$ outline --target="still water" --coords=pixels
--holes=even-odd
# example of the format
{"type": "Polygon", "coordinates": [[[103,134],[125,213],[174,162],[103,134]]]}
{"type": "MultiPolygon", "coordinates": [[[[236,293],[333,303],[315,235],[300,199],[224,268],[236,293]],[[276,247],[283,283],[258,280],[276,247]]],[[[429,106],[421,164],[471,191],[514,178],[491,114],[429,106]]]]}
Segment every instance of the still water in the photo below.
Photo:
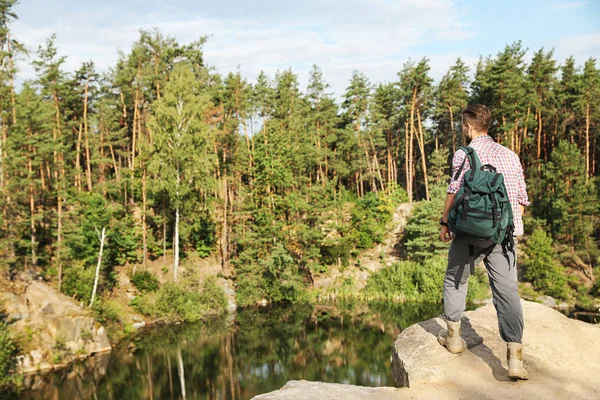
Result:
{"type": "Polygon", "coordinates": [[[240,310],[234,315],[197,324],[172,325],[153,328],[116,348],[109,354],[94,357],[57,372],[27,377],[26,382],[27,390],[22,393],[21,399],[232,399],[249,399],[255,395],[278,389],[289,380],[300,379],[371,386],[394,386],[390,364],[391,346],[400,331],[412,324],[441,314],[441,305],[416,304],[348,303],[333,305],[308,305],[282,306],[240,310]]]}

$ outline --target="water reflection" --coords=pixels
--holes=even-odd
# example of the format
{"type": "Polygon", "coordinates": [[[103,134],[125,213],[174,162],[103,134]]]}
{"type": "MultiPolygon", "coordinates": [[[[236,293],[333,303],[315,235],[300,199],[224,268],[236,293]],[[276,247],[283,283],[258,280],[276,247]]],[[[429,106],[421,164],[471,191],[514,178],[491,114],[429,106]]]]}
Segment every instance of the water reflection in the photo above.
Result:
{"type": "Polygon", "coordinates": [[[224,318],[201,324],[174,325],[156,328],[136,338],[132,344],[124,344],[108,355],[98,356],[56,373],[27,377],[26,384],[30,390],[23,393],[22,399],[248,399],[258,394],[278,389],[291,379],[303,379],[371,386],[393,385],[390,363],[390,348],[397,334],[404,328],[416,322],[438,315],[441,311],[441,305],[409,305],[347,303],[334,305],[275,307],[239,311],[233,320],[224,318]]]}

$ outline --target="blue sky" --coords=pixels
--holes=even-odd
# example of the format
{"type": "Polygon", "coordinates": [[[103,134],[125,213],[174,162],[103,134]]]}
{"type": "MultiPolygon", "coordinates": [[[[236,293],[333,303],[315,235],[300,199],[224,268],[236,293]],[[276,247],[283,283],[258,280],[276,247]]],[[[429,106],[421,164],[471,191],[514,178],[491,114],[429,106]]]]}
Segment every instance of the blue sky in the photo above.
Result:
{"type": "MultiPolygon", "coordinates": [[[[410,58],[417,60],[426,55],[430,60],[432,76],[438,80],[459,56],[473,67],[479,56],[495,55],[507,44],[520,39],[530,54],[541,47],[554,48],[556,57],[560,62],[572,54],[580,65],[589,57],[600,58],[600,0],[301,0],[255,0],[251,2],[238,0],[203,1],[181,0],[99,0],[92,2],[69,0],[22,0],[16,9],[20,19],[13,24],[13,32],[35,55],[35,51],[52,33],[56,33],[59,53],[67,56],[66,70],[74,70],[84,61],[94,60],[100,70],[106,70],[116,62],[119,49],[126,52],[138,36],[138,29],[158,27],[166,34],[173,35],[183,44],[206,35],[211,36],[205,48],[205,61],[224,74],[239,69],[246,78],[253,81],[262,69],[272,75],[277,71],[291,67],[298,75],[302,84],[306,84],[309,68],[315,63],[322,68],[333,93],[341,96],[354,69],[362,71],[374,82],[393,81],[404,62],[410,58]]],[[[34,77],[29,58],[20,61],[21,79],[34,77]]]]}

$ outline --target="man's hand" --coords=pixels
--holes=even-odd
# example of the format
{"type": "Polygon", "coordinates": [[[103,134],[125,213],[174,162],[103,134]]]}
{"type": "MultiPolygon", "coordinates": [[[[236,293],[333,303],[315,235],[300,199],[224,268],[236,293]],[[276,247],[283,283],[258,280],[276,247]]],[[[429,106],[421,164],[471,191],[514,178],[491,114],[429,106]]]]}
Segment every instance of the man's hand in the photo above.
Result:
{"type": "Polygon", "coordinates": [[[440,238],[443,242],[447,242],[451,241],[454,237],[453,233],[451,232],[447,226],[442,226],[441,229],[440,234],[440,238]]]}

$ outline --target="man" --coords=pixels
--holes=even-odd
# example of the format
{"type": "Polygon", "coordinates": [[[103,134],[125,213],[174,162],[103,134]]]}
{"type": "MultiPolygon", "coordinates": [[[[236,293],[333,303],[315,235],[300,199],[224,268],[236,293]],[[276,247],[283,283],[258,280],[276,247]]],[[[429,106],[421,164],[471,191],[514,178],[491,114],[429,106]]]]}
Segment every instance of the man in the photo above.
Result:
{"type": "MultiPolygon", "coordinates": [[[[466,343],[460,336],[460,322],[464,312],[467,292],[467,282],[470,270],[469,266],[475,258],[475,264],[483,261],[487,270],[493,295],[493,303],[497,312],[500,335],[507,344],[508,374],[511,379],[528,379],[527,372],[523,367],[522,356],[523,313],[518,291],[515,246],[504,246],[497,243],[487,247],[473,246],[473,239],[459,234],[456,238],[447,225],[448,216],[454,201],[455,195],[463,183],[463,176],[470,166],[468,157],[459,176],[455,177],[467,154],[461,150],[454,154],[452,165],[452,178],[448,187],[442,219],[440,221],[441,228],[440,239],[445,242],[452,241],[449,251],[447,271],[445,275],[443,295],[444,301],[444,312],[447,322],[447,329],[442,330],[438,336],[438,341],[452,353],[459,353],[467,349],[466,343]]],[[[491,113],[486,106],[477,104],[466,107],[462,112],[462,131],[481,161],[482,165],[490,164],[495,167],[497,172],[503,174],[514,217],[514,236],[523,235],[523,225],[522,218],[524,207],[529,205],[523,173],[519,158],[515,153],[494,141],[487,133],[491,119],[491,113]]]]}

